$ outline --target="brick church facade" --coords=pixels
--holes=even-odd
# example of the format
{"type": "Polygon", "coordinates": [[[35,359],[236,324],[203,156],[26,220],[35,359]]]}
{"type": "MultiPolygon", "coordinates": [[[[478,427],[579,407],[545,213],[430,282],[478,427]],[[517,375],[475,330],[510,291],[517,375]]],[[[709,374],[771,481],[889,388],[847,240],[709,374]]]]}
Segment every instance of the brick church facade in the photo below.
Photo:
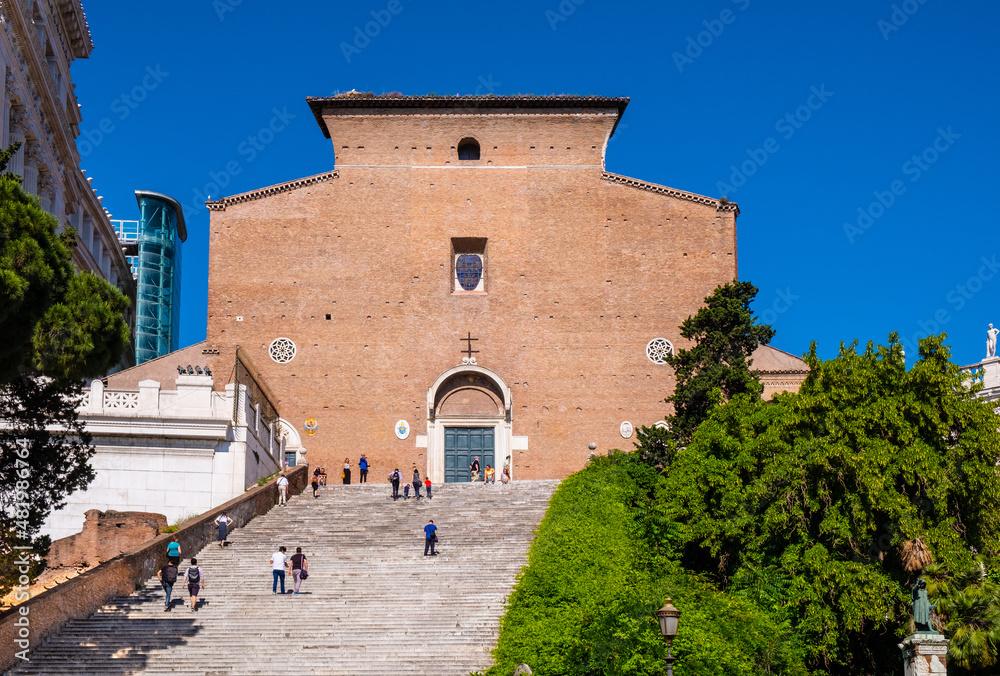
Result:
{"type": "Polygon", "coordinates": [[[634,428],[659,422],[668,411],[663,401],[674,386],[672,368],[662,362],[662,351],[685,346],[677,328],[716,286],[737,278],[736,205],[606,172],[603,157],[629,99],[592,97],[379,97],[355,93],[307,100],[324,135],[334,143],[334,171],[211,202],[207,349],[219,376],[239,348],[282,419],[297,429],[311,465],[327,467],[333,482],[347,456],[356,470],[359,454],[368,454],[376,482],[396,466],[407,476],[413,465],[436,482],[468,479],[468,461],[474,454],[501,468],[509,455],[514,478],[561,478],[585,465],[590,449],[632,448],[634,428]]]}

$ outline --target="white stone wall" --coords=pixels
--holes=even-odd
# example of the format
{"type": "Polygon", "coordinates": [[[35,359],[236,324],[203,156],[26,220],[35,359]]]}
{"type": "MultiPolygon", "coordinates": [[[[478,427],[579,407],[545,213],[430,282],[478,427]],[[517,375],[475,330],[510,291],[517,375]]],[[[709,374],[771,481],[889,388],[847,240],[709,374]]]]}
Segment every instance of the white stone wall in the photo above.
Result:
{"type": "MultiPolygon", "coordinates": [[[[171,525],[183,517],[199,514],[228,501],[280,469],[286,442],[285,436],[277,434],[280,423],[270,428],[256,418],[256,410],[250,406],[245,386],[240,386],[238,423],[233,421],[235,386],[228,385],[225,393],[214,392],[213,377],[205,375],[178,376],[174,390],[161,390],[158,381],[142,381],[138,390],[105,390],[99,379],[94,381],[81,406],[81,418],[94,436],[95,455],[91,461],[97,478],[86,490],[69,495],[64,508],[52,514],[41,529],[55,540],[81,531],[86,510],[146,511],[164,514],[171,525]]],[[[298,447],[298,436],[289,435],[298,447]]]]}

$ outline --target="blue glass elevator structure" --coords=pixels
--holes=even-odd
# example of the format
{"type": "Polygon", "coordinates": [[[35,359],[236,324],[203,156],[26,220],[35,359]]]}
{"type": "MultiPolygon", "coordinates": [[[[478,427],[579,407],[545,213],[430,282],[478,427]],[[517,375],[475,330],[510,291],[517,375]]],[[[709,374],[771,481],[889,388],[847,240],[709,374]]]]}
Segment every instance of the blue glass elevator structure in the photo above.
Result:
{"type": "Polygon", "coordinates": [[[178,349],[179,333],[182,244],[187,236],[182,207],[175,199],[160,193],[138,190],[135,193],[140,212],[138,239],[137,291],[135,341],[137,365],[178,349]]]}

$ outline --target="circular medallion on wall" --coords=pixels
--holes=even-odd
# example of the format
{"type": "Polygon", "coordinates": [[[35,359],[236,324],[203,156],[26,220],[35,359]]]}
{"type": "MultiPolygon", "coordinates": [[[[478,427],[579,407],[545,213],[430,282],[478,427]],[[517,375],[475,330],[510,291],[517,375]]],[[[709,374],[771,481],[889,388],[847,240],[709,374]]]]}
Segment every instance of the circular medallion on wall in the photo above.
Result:
{"type": "Polygon", "coordinates": [[[667,363],[667,357],[674,354],[674,348],[671,342],[663,338],[655,338],[646,345],[646,353],[648,358],[654,363],[663,365],[667,363]]]}
{"type": "Polygon", "coordinates": [[[628,421],[623,421],[620,426],[620,432],[622,437],[626,439],[630,438],[633,434],[633,428],[632,424],[628,421]]]}
{"type": "Polygon", "coordinates": [[[395,426],[395,433],[398,439],[402,440],[407,438],[410,432],[410,428],[409,423],[405,420],[398,420],[395,426]]]}
{"type": "Polygon", "coordinates": [[[313,418],[308,418],[305,422],[304,427],[306,434],[310,436],[315,435],[317,431],[318,427],[318,422],[313,418]]]}
{"type": "Polygon", "coordinates": [[[273,361],[283,364],[291,361],[296,356],[296,347],[293,341],[287,338],[282,337],[274,340],[270,345],[268,350],[269,354],[273,361]]]}

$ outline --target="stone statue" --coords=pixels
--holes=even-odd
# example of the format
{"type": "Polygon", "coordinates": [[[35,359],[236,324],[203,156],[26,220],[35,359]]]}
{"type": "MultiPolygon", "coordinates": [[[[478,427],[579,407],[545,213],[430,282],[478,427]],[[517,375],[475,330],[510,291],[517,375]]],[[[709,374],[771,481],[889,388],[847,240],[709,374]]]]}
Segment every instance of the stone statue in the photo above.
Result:
{"type": "Polygon", "coordinates": [[[936,607],[937,603],[930,604],[926,588],[926,583],[924,579],[920,579],[911,591],[914,624],[916,633],[937,633],[931,626],[931,610],[936,607]]]}
{"type": "Polygon", "coordinates": [[[987,333],[988,337],[987,342],[987,357],[992,357],[996,356],[997,335],[1000,334],[1000,329],[996,329],[991,322],[987,333]]]}

